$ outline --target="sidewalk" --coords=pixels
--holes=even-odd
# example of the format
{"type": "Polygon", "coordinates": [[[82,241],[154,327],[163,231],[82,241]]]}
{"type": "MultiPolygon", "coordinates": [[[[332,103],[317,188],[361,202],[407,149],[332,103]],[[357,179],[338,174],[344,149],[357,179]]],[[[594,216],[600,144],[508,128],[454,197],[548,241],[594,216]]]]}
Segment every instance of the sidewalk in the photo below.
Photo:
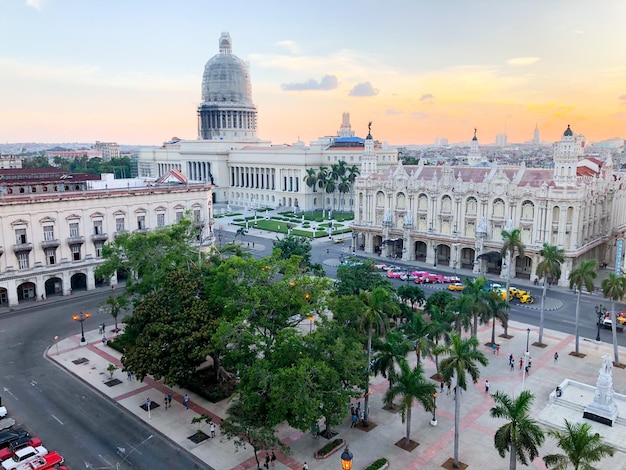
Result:
{"type": "MultiPolygon", "coordinates": [[[[190,393],[190,409],[186,410],[182,402],[185,391],[147,378],[142,382],[128,379],[119,360],[120,354],[102,343],[98,330],[86,332],[87,346],[79,346],[79,334],[62,339],[48,350],[48,357],[174,442],[217,470],[240,470],[257,468],[251,448],[237,450],[232,443],[221,436],[219,425],[229,405],[228,400],[212,403],[190,393]],[[218,426],[216,439],[208,439],[196,445],[188,438],[199,429],[191,420],[200,414],[210,415],[218,426]],[[173,394],[172,408],[166,410],[163,401],[168,391],[173,394]],[[110,363],[120,367],[112,374],[116,384],[112,386],[107,368],[110,363]],[[148,416],[145,406],[146,397],[151,397],[153,408],[148,416]]],[[[351,428],[349,416],[336,429],[339,437],[347,440],[354,455],[354,469],[362,469],[380,457],[386,457],[390,462],[390,468],[417,469],[438,469],[453,454],[454,400],[444,392],[437,399],[437,427],[430,427],[431,414],[424,412],[417,404],[413,413],[411,439],[421,444],[410,453],[394,445],[405,436],[406,425],[402,423],[400,414],[383,410],[382,399],[388,385],[386,380],[374,376],[371,380],[370,420],[374,424],[365,432],[359,428],[351,428]]],[[[493,447],[493,433],[502,423],[490,418],[489,411],[494,401],[484,392],[484,380],[489,379],[492,393],[499,390],[515,395],[522,390],[522,375],[518,367],[511,371],[508,364],[509,353],[518,361],[525,351],[528,325],[511,321],[509,328],[512,339],[499,339],[501,346],[500,354],[495,356],[486,344],[490,339],[491,327],[485,324],[479,331],[480,348],[488,357],[490,364],[482,369],[479,383],[470,385],[462,397],[460,459],[472,468],[506,468],[509,459],[501,459],[493,447]]],[[[573,349],[574,337],[559,332],[544,330],[545,349],[532,346],[538,333],[533,326],[530,335],[530,355],[532,359],[532,372],[525,380],[526,387],[537,396],[531,414],[537,419],[548,404],[549,394],[566,378],[595,385],[603,354],[612,354],[612,346],[581,338],[581,350],[587,357],[579,358],[568,355],[573,349]],[[553,362],[554,351],[560,352],[558,362],[553,362]]],[[[305,460],[311,469],[339,469],[340,452],[325,460],[315,460],[312,455],[328,441],[322,438],[315,440],[310,435],[283,425],[276,432],[291,448],[292,456],[279,455],[275,468],[300,470],[305,460]]],[[[626,393],[626,371],[615,367],[613,376],[616,393],[626,393]]],[[[624,455],[618,451],[614,457],[603,462],[602,468],[623,468],[624,455]]],[[[428,377],[435,373],[435,363],[427,359],[423,364],[428,377]]],[[[552,441],[548,440],[541,450],[541,455],[557,451],[552,441]]],[[[530,468],[545,469],[542,461],[536,460],[530,468]]],[[[209,435],[208,425],[202,423],[202,430],[209,435]]],[[[415,364],[415,355],[411,354],[408,362],[415,364]]],[[[615,433],[619,428],[606,428],[615,433]]],[[[621,352],[626,360],[626,351],[621,352]]]]}

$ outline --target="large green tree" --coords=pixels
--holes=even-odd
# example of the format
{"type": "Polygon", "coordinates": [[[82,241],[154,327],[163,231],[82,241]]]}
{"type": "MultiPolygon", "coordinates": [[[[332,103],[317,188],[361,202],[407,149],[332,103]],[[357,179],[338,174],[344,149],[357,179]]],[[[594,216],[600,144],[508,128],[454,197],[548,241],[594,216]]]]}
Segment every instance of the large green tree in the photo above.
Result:
{"type": "Polygon", "coordinates": [[[274,250],[280,250],[279,259],[289,259],[290,257],[295,255],[301,257],[302,261],[304,267],[309,267],[311,259],[311,243],[309,239],[295,235],[290,234],[281,238],[277,238],[273,243],[274,250]]]}
{"type": "Polygon", "coordinates": [[[452,333],[450,344],[442,345],[438,348],[437,354],[443,357],[440,363],[440,371],[445,383],[451,384],[453,377],[456,381],[455,390],[455,419],[454,442],[454,460],[453,464],[454,468],[459,468],[459,445],[461,394],[461,390],[467,390],[468,375],[475,384],[479,380],[480,374],[479,365],[485,366],[489,363],[487,357],[480,351],[477,348],[479,344],[478,340],[475,336],[465,339],[460,336],[460,334],[452,333]]]}
{"type": "Polygon", "coordinates": [[[553,280],[561,278],[561,266],[564,261],[564,250],[559,248],[556,246],[545,243],[539,253],[542,259],[537,266],[537,276],[543,280],[543,285],[541,302],[540,317],[538,343],[542,345],[543,333],[543,328],[545,308],[545,300],[547,288],[547,284],[553,280]]]}
{"type": "Polygon", "coordinates": [[[401,361],[399,374],[395,375],[393,383],[386,392],[384,400],[387,405],[391,405],[397,396],[401,396],[400,411],[401,409],[402,423],[406,422],[406,426],[405,447],[410,444],[411,421],[413,404],[416,400],[421,403],[427,411],[432,411],[434,404],[434,395],[436,388],[434,384],[425,377],[422,367],[418,364],[412,370],[406,361],[401,361]]]}
{"type": "Polygon", "coordinates": [[[571,423],[565,419],[565,431],[549,431],[549,435],[557,440],[557,446],[563,450],[564,454],[552,454],[546,455],[543,459],[548,468],[552,470],[567,470],[570,465],[576,470],[594,470],[597,468],[591,465],[600,461],[605,457],[613,456],[614,452],[613,448],[603,442],[601,435],[593,431],[589,423],[571,423]]]}
{"type": "Polygon", "coordinates": [[[356,263],[351,266],[346,265],[340,266],[337,270],[337,279],[335,285],[335,295],[339,296],[348,295],[357,295],[362,291],[371,291],[378,287],[383,287],[389,290],[393,290],[393,287],[387,278],[380,275],[379,271],[374,268],[372,263],[366,263],[360,264],[356,263]]]}
{"type": "Polygon", "coordinates": [[[508,325],[509,315],[508,311],[510,306],[498,293],[493,291],[486,294],[483,301],[484,303],[484,309],[485,317],[492,320],[491,345],[495,344],[495,330],[496,320],[500,321],[505,329],[508,325]]]}
{"type": "Polygon", "coordinates": [[[372,371],[375,375],[381,375],[389,380],[389,386],[393,385],[394,374],[397,365],[406,359],[407,353],[413,349],[412,343],[398,331],[391,331],[383,341],[374,341],[374,348],[375,351],[371,367],[372,371]]]}
{"type": "Polygon", "coordinates": [[[626,278],[611,272],[608,277],[601,282],[601,288],[605,297],[611,299],[611,310],[612,332],[614,355],[614,360],[616,364],[619,364],[619,350],[617,340],[617,325],[615,307],[615,302],[620,301],[626,293],[626,278]]]}
{"type": "Polygon", "coordinates": [[[576,288],[577,296],[575,318],[575,354],[579,356],[579,329],[580,307],[582,288],[585,287],[591,294],[595,289],[593,281],[597,278],[597,260],[585,260],[576,268],[571,271],[569,275],[569,288],[576,288]]]}
{"type": "Polygon", "coordinates": [[[125,296],[121,295],[110,295],[104,302],[100,303],[100,309],[104,312],[110,314],[114,318],[115,328],[116,333],[118,330],[118,317],[120,313],[128,307],[128,300],[125,296]]]}
{"type": "Polygon", "coordinates": [[[528,460],[532,461],[539,456],[539,447],[544,443],[544,434],[537,422],[530,418],[529,413],[534,397],[531,392],[523,390],[517,398],[513,398],[502,392],[496,392],[492,396],[496,404],[489,410],[492,418],[504,418],[507,422],[497,430],[494,436],[494,444],[500,456],[504,458],[506,452],[510,452],[509,470],[516,470],[517,459],[524,465],[528,465],[528,460]]]}

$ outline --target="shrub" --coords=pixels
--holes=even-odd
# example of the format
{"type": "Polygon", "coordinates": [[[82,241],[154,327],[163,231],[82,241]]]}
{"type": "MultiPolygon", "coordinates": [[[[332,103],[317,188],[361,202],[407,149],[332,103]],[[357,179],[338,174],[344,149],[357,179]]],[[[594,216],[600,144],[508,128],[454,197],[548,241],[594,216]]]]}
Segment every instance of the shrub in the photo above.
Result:
{"type": "Polygon", "coordinates": [[[343,440],[341,439],[335,439],[318,451],[318,455],[323,456],[328,454],[335,449],[343,444],[343,440]]]}
{"type": "Polygon", "coordinates": [[[385,458],[380,458],[367,467],[366,468],[365,470],[377,470],[381,468],[388,463],[387,459],[385,458]]]}

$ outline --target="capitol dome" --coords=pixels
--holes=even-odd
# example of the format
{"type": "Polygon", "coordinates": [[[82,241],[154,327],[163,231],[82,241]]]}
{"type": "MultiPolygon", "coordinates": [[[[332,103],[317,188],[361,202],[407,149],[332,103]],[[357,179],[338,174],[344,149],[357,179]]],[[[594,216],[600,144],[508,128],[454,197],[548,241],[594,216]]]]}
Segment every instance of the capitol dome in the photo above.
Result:
{"type": "Polygon", "coordinates": [[[219,53],[210,59],[205,66],[202,83],[202,101],[198,108],[198,138],[204,140],[256,141],[257,112],[252,100],[251,85],[248,68],[244,62],[232,53],[232,41],[229,33],[223,32],[219,41],[219,53]]]}
{"type": "Polygon", "coordinates": [[[232,54],[232,41],[229,33],[225,32],[221,35],[219,42],[219,53],[210,59],[206,64],[203,76],[202,87],[202,103],[221,102],[228,102],[248,104],[252,104],[251,85],[248,69],[245,63],[235,55],[232,54]]]}

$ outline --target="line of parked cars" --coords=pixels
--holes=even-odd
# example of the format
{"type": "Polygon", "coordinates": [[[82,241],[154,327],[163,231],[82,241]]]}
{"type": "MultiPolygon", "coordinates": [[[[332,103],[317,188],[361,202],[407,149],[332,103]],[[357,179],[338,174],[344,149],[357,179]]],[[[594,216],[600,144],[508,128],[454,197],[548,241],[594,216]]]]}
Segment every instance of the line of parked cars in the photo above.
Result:
{"type": "Polygon", "coordinates": [[[13,429],[15,422],[12,418],[6,418],[7,412],[6,407],[0,407],[0,451],[0,466],[2,470],[67,470],[67,467],[63,466],[64,458],[57,452],[47,450],[42,444],[41,440],[35,437],[31,437],[28,431],[13,429]]]}
{"type": "Polygon", "coordinates": [[[385,271],[388,278],[395,278],[407,281],[413,281],[418,284],[425,284],[448,283],[460,282],[460,278],[457,276],[447,276],[435,273],[430,273],[426,271],[409,271],[405,268],[403,268],[393,265],[388,265],[380,263],[382,264],[375,264],[374,267],[385,271]]]}

